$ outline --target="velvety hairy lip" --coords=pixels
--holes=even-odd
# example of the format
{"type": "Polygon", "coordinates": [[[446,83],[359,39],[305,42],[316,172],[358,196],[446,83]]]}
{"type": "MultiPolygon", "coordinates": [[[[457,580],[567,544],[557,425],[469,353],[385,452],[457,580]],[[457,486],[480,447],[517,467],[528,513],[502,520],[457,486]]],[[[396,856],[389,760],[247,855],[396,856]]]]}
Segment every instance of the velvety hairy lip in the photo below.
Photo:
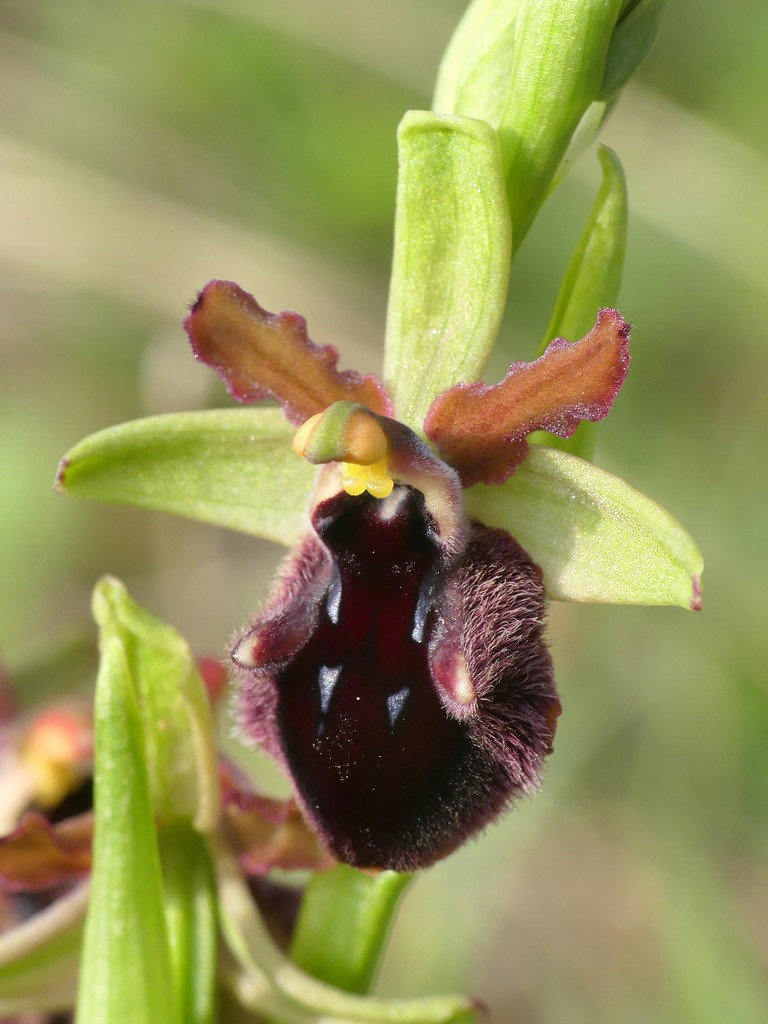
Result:
{"type": "Polygon", "coordinates": [[[240,709],[247,732],[269,732],[294,780],[303,808],[336,857],[357,866],[414,870],[444,856],[485,824],[518,792],[535,785],[539,763],[550,748],[558,704],[552,681],[551,664],[541,638],[543,599],[539,571],[508,535],[478,525],[463,560],[446,567],[434,524],[419,490],[400,486],[385,503],[369,496],[336,495],[318,505],[312,518],[320,541],[299,564],[310,584],[276,616],[272,607],[235,647],[256,650],[265,664],[282,666],[244,686],[240,709]],[[508,621],[492,625],[508,638],[514,636],[526,649],[501,651],[497,635],[491,643],[481,624],[489,600],[498,603],[498,594],[506,594],[508,621]],[[466,671],[467,657],[476,671],[482,698],[462,709],[461,687],[450,679],[453,670],[466,671]],[[483,651],[453,621],[455,614],[469,626],[483,651]],[[513,741],[499,740],[512,721],[518,723],[513,741]],[[305,598],[317,579],[324,580],[313,603],[305,598]],[[286,658],[285,635],[295,645],[286,658]],[[281,635],[279,621],[293,624],[281,635]],[[267,649],[275,641],[277,658],[267,649]]]}

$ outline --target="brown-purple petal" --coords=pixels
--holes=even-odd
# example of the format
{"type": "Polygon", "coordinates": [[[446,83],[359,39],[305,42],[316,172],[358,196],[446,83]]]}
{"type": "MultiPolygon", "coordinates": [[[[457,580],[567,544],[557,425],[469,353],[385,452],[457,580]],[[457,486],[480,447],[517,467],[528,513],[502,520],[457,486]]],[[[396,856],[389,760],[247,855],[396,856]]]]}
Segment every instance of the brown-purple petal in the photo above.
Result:
{"type": "Polygon", "coordinates": [[[332,346],[317,346],[308,338],[305,319],[294,312],[269,313],[248,293],[233,282],[211,281],[198,296],[185,323],[195,357],[220,373],[234,399],[246,403],[271,396],[279,401],[290,421],[299,424],[339,400],[351,400],[383,414],[391,412],[391,403],[381,382],[374,375],[364,376],[350,370],[340,372],[336,367],[339,352],[332,346]]]}
{"type": "Polygon", "coordinates": [[[14,831],[0,839],[0,889],[11,892],[29,892],[45,890],[61,883],[82,877],[90,871],[93,827],[93,813],[88,812],[52,825],[44,816],[36,812],[27,812],[14,831]]]}
{"type": "Polygon", "coordinates": [[[250,876],[262,876],[275,868],[287,870],[322,870],[330,868],[334,862],[317,835],[307,825],[294,799],[280,800],[263,796],[246,789],[246,783],[233,768],[222,761],[220,765],[223,801],[223,825],[229,841],[244,872],[250,876]]]}
{"type": "Polygon", "coordinates": [[[437,397],[430,408],[425,425],[426,433],[437,445],[443,458],[458,471],[465,487],[477,483],[500,483],[507,479],[524,460],[528,451],[526,436],[534,430],[544,429],[565,438],[571,436],[582,420],[598,420],[607,415],[628,371],[630,326],[615,309],[599,310],[596,324],[586,336],[574,344],[560,337],[552,341],[543,355],[531,363],[517,362],[512,364],[504,380],[492,387],[481,383],[457,385],[437,397]]]}

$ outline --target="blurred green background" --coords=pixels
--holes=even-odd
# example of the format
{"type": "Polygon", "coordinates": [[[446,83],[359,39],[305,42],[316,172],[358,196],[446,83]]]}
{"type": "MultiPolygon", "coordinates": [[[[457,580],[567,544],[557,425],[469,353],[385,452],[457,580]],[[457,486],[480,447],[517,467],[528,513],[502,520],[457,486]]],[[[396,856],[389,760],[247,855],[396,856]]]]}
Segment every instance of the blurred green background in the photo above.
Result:
{"type": "MultiPolygon", "coordinates": [[[[597,460],[667,506],[693,533],[705,553],[704,611],[555,606],[550,627],[565,710],[543,792],[420,880],[406,901],[380,987],[393,995],[463,988],[489,1000],[498,1024],[681,1024],[749,1024],[768,1019],[768,706],[766,604],[766,459],[768,354],[764,324],[768,286],[768,7],[760,0],[671,2],[661,40],[603,134],[625,162],[631,202],[630,244],[620,307],[635,325],[632,373],[601,436],[597,460]]],[[[146,413],[230,404],[218,379],[191,360],[180,325],[188,300],[212,276],[237,280],[270,309],[295,308],[307,317],[314,340],[338,344],[345,364],[372,371],[380,363],[396,176],[395,127],[405,109],[427,106],[440,54],[464,5],[463,0],[134,0],[126,2],[4,0],[0,15],[0,422],[2,429],[0,650],[28,702],[48,688],[91,685],[89,589],[106,570],[121,576],[138,599],[182,630],[197,652],[217,655],[263,594],[279,549],[189,522],[55,497],[50,487],[60,454],[87,432],[146,413]]],[[[509,312],[492,378],[513,358],[532,358],[598,181],[597,160],[591,152],[544,209],[515,266],[509,312]]]]}

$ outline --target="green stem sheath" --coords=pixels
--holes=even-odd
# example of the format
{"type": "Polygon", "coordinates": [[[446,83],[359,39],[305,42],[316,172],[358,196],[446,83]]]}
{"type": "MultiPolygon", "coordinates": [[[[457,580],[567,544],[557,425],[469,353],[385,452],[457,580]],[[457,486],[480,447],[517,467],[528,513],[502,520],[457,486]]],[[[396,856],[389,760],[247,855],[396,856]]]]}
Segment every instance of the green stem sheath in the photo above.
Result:
{"type": "Polygon", "coordinates": [[[344,865],[339,865],[330,871],[317,874],[307,886],[291,948],[291,957],[297,965],[319,979],[350,992],[361,994],[369,992],[374,982],[401,896],[413,876],[392,871],[385,871],[372,876],[344,865]]]}

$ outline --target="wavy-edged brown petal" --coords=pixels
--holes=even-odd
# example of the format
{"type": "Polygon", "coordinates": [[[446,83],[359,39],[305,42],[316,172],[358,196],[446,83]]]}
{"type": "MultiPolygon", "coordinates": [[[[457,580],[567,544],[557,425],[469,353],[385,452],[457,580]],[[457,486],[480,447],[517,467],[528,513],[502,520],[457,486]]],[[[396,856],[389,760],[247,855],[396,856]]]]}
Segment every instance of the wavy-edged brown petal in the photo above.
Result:
{"type": "Polygon", "coordinates": [[[0,890],[11,892],[29,892],[45,890],[64,882],[81,878],[90,871],[93,828],[93,812],[87,812],[52,825],[44,816],[36,812],[27,812],[14,831],[0,839],[0,890]]]}
{"type": "Polygon", "coordinates": [[[232,765],[222,762],[219,767],[222,783],[224,828],[242,869],[248,876],[263,876],[276,867],[286,870],[328,870],[335,862],[318,837],[307,825],[294,799],[280,800],[263,796],[249,791],[232,765]]]}
{"type": "Polygon", "coordinates": [[[528,451],[526,435],[541,428],[564,438],[571,436],[582,420],[598,420],[607,415],[628,371],[630,326],[615,309],[601,309],[593,329],[578,342],[572,343],[562,338],[554,339],[541,357],[530,363],[518,362],[511,365],[505,379],[497,385],[459,384],[437,397],[430,408],[425,425],[426,433],[439,447],[442,457],[458,471],[465,487],[477,483],[500,483],[507,479],[524,460],[528,451]]]}
{"type": "Polygon", "coordinates": [[[206,285],[194,303],[185,324],[195,356],[222,376],[232,396],[238,401],[246,403],[267,397],[277,398],[291,422],[299,424],[339,400],[351,400],[382,414],[391,413],[391,403],[381,382],[373,375],[364,376],[350,370],[340,372],[336,367],[339,352],[332,346],[317,346],[308,338],[305,318],[289,310],[275,314],[265,311],[252,296],[233,282],[215,280],[206,285]]]}

